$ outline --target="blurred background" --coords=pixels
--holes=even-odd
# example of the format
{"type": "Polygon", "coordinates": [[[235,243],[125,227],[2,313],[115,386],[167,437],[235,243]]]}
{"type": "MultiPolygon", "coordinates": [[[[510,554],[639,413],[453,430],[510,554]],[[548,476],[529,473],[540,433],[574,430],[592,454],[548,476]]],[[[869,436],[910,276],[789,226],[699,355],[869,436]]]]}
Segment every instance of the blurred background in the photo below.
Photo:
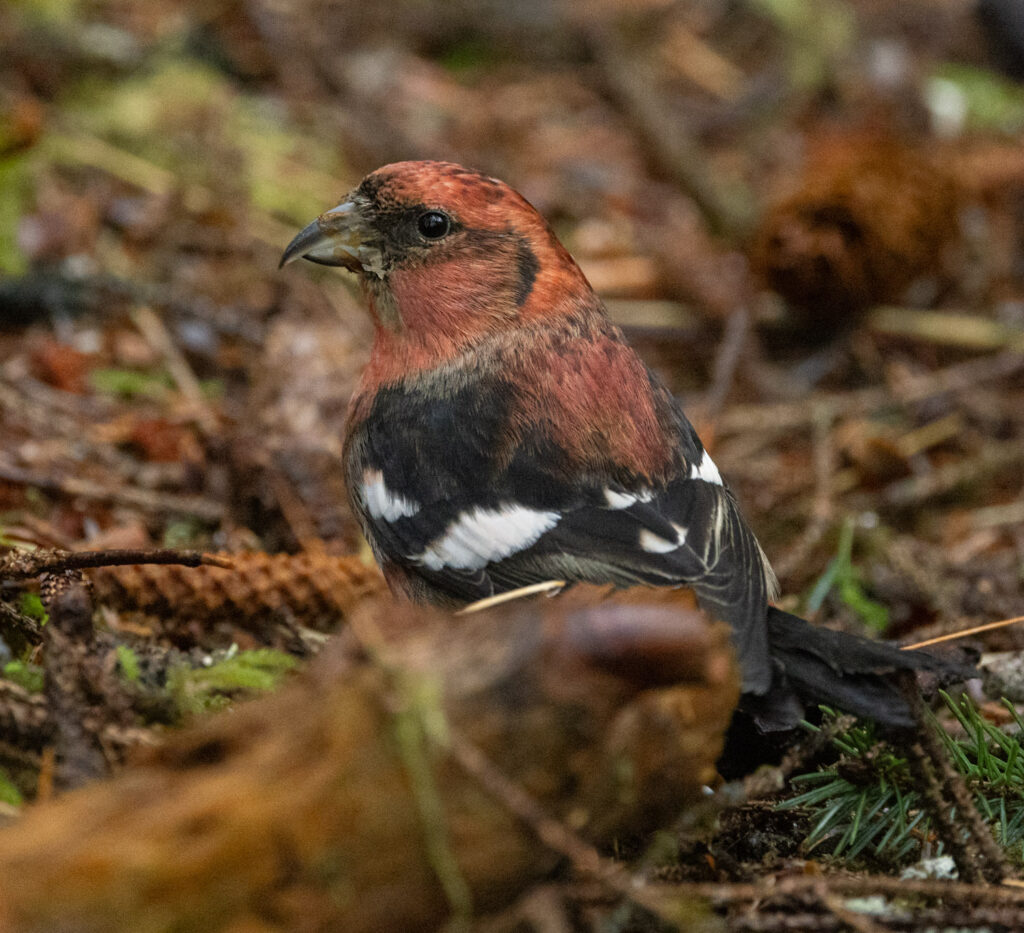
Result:
{"type": "Polygon", "coordinates": [[[5,539],[75,547],[177,545],[236,549],[352,551],[362,546],[345,502],[338,460],[345,405],[368,348],[369,324],[343,274],[302,265],[278,272],[279,253],[297,231],[378,165],[403,158],[459,160],[509,181],[549,219],[636,345],[681,396],[778,568],[789,606],[833,624],[895,636],[1024,613],[1024,5],[1013,0],[691,0],[466,2],[306,0],[17,0],[0,6],[0,523],[5,539]]]}

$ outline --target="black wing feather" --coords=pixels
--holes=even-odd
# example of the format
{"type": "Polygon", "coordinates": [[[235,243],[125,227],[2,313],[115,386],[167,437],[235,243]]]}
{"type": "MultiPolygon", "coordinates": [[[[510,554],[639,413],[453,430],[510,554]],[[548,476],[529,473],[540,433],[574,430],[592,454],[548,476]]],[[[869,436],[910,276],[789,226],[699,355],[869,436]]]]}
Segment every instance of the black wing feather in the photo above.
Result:
{"type": "MultiPolygon", "coordinates": [[[[466,602],[553,577],[573,582],[692,586],[704,608],[732,625],[746,692],[764,693],[772,680],[765,617],[769,595],[766,563],[729,490],[717,483],[689,477],[692,464],[700,463],[705,450],[678,406],[671,409],[677,438],[674,478],[652,490],[646,477],[624,475],[620,464],[596,464],[586,476],[565,468],[559,445],[541,431],[529,436],[510,457],[495,457],[496,439],[509,437],[508,424],[514,413],[514,392],[507,380],[479,377],[439,396],[422,388],[396,385],[380,391],[367,420],[354,431],[349,443],[349,488],[358,490],[365,469],[379,470],[387,487],[418,505],[414,514],[387,521],[370,517],[356,492],[353,499],[378,558],[403,567],[447,601],[466,602]],[[431,567],[424,564],[424,552],[462,517],[478,509],[499,511],[514,506],[558,513],[558,522],[532,544],[479,568],[431,567]],[[683,528],[684,543],[661,552],[642,546],[643,532],[674,543],[683,528]],[[608,492],[635,498],[627,508],[611,507],[608,492]]],[[[485,557],[494,544],[481,535],[476,550],[485,557]]]]}

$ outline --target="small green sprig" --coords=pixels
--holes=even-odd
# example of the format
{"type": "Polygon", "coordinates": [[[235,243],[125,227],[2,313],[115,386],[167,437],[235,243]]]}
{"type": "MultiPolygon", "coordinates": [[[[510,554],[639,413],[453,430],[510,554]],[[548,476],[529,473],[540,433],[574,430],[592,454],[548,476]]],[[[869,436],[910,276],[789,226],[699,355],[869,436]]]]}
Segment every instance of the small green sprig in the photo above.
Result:
{"type": "MultiPolygon", "coordinates": [[[[794,776],[790,783],[802,792],[778,805],[781,810],[801,808],[812,811],[814,822],[803,846],[807,854],[817,849],[850,860],[866,855],[896,865],[918,856],[931,831],[929,818],[913,782],[907,760],[879,739],[874,724],[861,722],[834,738],[832,744],[842,755],[837,763],[812,772],[794,776]]],[[[956,768],[971,788],[982,816],[993,825],[995,836],[1011,858],[1024,865],[1024,756],[1022,752],[1024,721],[1009,700],[1002,700],[1012,718],[1013,735],[985,718],[967,695],[954,699],[943,692],[943,701],[963,730],[963,736],[953,736],[933,720],[956,768]]],[[[835,712],[825,709],[825,718],[835,718],[835,712]]],[[[935,854],[942,854],[940,841],[935,854]]]]}

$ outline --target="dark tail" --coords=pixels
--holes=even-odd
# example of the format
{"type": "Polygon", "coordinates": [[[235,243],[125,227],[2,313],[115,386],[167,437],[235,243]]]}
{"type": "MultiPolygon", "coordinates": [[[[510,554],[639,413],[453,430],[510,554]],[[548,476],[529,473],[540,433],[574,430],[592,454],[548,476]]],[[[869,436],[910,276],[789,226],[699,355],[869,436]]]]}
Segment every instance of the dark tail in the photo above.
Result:
{"type": "Polygon", "coordinates": [[[902,651],[896,646],[814,626],[805,620],[770,606],[768,613],[768,639],[777,674],[773,688],[764,696],[746,695],[742,706],[765,732],[795,727],[804,710],[822,704],[896,728],[912,727],[915,721],[896,675],[902,671],[927,672],[936,677],[940,685],[975,677],[974,668],[960,660],[952,660],[922,651],[902,651]]]}

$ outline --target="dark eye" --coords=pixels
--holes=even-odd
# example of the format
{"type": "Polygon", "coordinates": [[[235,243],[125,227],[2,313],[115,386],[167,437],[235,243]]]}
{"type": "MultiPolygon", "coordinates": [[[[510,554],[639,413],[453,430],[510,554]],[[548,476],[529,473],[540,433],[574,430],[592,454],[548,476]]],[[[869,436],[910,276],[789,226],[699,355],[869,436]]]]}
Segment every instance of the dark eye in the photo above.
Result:
{"type": "Polygon", "coordinates": [[[450,230],[451,224],[449,217],[441,211],[427,211],[419,216],[417,223],[419,232],[428,239],[438,239],[445,236],[450,230]]]}

